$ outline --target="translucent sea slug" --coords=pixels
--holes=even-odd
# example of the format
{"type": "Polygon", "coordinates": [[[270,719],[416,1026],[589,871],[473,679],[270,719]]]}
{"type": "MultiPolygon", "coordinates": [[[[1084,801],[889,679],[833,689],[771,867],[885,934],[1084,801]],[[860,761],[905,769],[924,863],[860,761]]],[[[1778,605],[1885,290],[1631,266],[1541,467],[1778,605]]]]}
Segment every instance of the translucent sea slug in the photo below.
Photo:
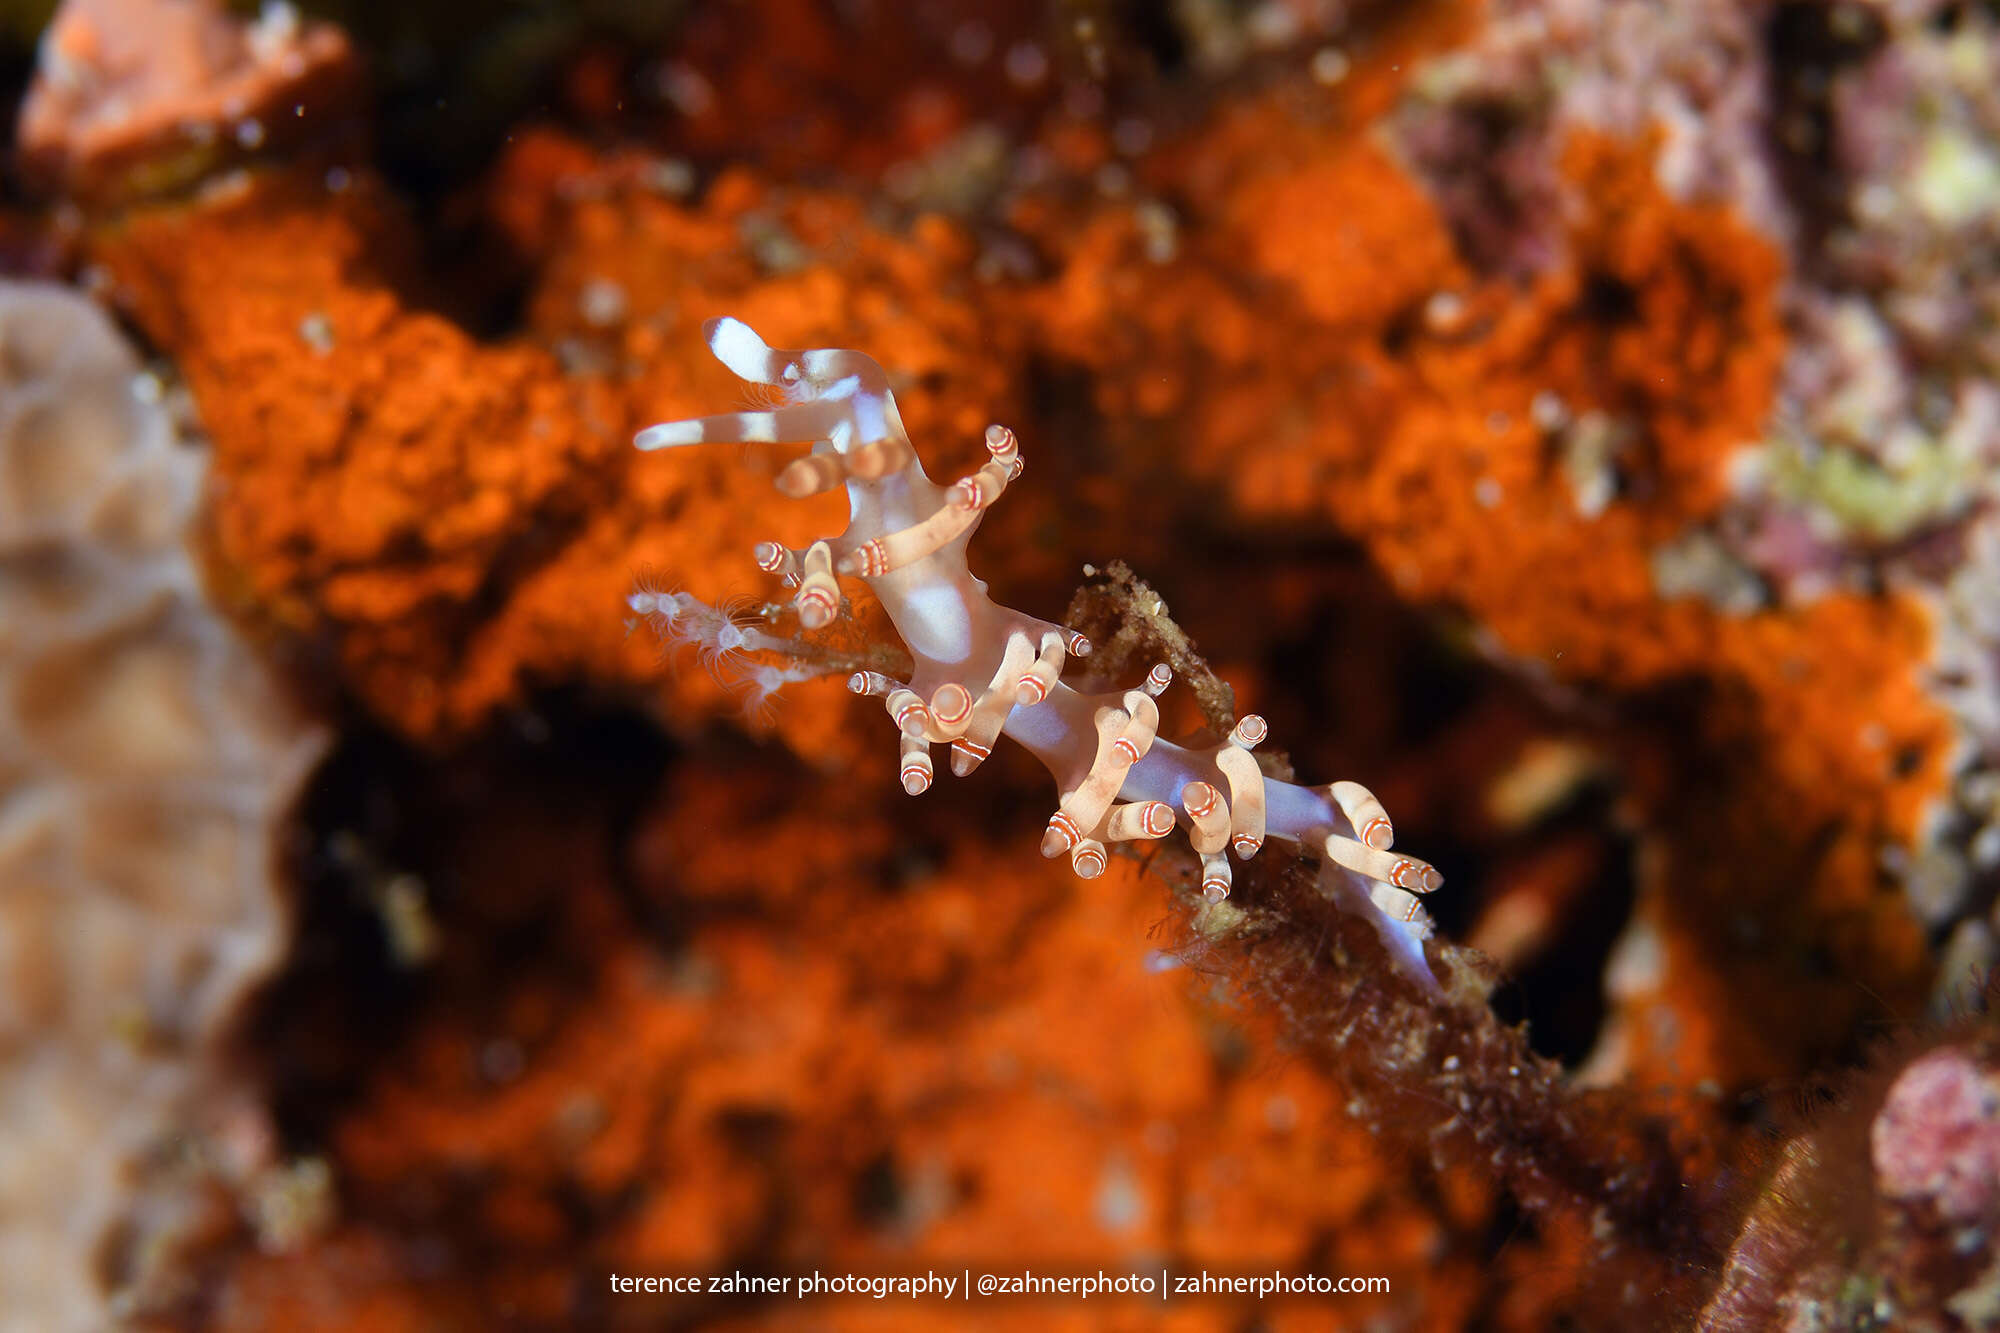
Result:
{"type": "MultiPolygon", "coordinates": [[[[1045,857],[1067,854],[1077,875],[1090,879],[1105,871],[1107,843],[1164,837],[1180,824],[1201,860],[1203,894],[1219,903],[1232,884],[1228,852],[1247,860],[1271,837],[1298,843],[1324,854],[1322,885],[1343,907],[1376,923],[1400,966],[1430,984],[1421,944],[1431,929],[1417,899],[1442,883],[1430,864],[1392,852],[1392,824],[1375,796],[1353,781],[1310,788],[1266,778],[1250,752],[1267,734],[1263,718],[1246,714],[1219,745],[1177,744],[1159,737],[1156,698],[1172,681],[1167,665],[1156,665],[1137,688],[1082,694],[1060,679],[1067,659],[1089,655],[1090,643],[1074,631],[995,604],[967,566],[966,549],[986,510],[1024,470],[1017,439],[1005,426],[987,428],[988,464],[947,488],[934,484],[915,455],[881,366],[863,353],[845,350],[775,351],[742,322],[724,318],[705,325],[707,345],[730,371],[776,395],[769,409],[663,423],[640,432],[634,443],[642,450],[745,441],[811,443],[811,452],[781,469],[774,484],[786,496],[801,498],[845,486],[851,510],[847,531],[795,551],[769,541],[756,547],[755,562],[793,588],[793,607],[805,629],[824,628],[840,614],[839,576],[859,578],[875,593],[915,662],[907,683],[867,669],[849,678],[855,693],[880,698],[900,736],[902,786],[916,796],[933,781],[932,745],[947,744],[955,776],[973,773],[1002,734],[1026,748],[1050,770],[1061,794],[1040,846],[1045,857]]],[[[630,604],[670,638],[695,642],[712,666],[757,654],[787,661],[740,670],[758,695],[831,669],[824,654],[742,622],[685,594],[641,589],[630,604]]]]}

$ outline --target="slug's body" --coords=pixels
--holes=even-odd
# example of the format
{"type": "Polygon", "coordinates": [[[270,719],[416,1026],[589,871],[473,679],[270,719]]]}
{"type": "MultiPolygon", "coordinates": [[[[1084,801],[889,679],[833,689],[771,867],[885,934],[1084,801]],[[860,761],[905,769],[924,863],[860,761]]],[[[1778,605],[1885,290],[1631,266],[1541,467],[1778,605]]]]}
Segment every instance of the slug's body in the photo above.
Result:
{"type": "MultiPolygon", "coordinates": [[[[1184,747],[1158,738],[1155,698],[1172,679],[1161,664],[1134,690],[1082,694],[1060,680],[1067,657],[1087,655],[1089,642],[1071,630],[997,605],[967,567],[966,548],[983,515],[1024,467],[1014,434],[997,425],[986,432],[991,462],[948,488],[932,483],[915,454],[880,365],[858,351],[775,351],[739,320],[720,319],[704,327],[710,350],[740,378],[776,389],[780,402],[766,410],[663,423],[637,435],[640,450],[740,441],[811,442],[811,454],[788,465],[775,479],[780,492],[798,498],[844,486],[851,506],[847,531],[797,550],[763,542],[755,561],[794,588],[793,604],[806,628],[824,627],[839,613],[838,576],[860,577],[879,599],[916,663],[907,683],[864,670],[849,680],[856,693],[880,697],[901,736],[903,785],[914,796],[932,784],[932,745],[949,744],[954,774],[972,773],[1004,733],[1048,767],[1062,795],[1041,845],[1045,856],[1067,855],[1085,879],[1103,873],[1108,842],[1162,837],[1180,825],[1203,860],[1203,891],[1212,903],[1228,895],[1231,852],[1246,860],[1270,837],[1304,844],[1328,859],[1324,885],[1344,906],[1377,922],[1400,966],[1430,982],[1421,946],[1430,928],[1417,900],[1442,882],[1429,864],[1390,852],[1394,832],[1379,802],[1357,783],[1307,787],[1265,778],[1250,751],[1266,734],[1262,719],[1248,714],[1220,745],[1184,747]]],[[[669,619],[706,610],[690,598],[644,594],[634,606],[669,619]]],[[[788,645],[754,631],[737,631],[746,649],[784,654],[788,645]]]]}

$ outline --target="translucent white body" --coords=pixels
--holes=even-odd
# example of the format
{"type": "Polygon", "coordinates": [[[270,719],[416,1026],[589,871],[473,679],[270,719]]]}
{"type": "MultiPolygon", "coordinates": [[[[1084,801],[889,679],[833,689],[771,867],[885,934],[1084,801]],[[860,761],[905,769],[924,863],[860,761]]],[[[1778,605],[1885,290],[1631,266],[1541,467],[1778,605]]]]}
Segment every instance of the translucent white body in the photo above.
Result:
{"type": "Polygon", "coordinates": [[[1076,653],[1088,646],[1062,627],[999,605],[967,567],[966,548],[986,509],[1022,469],[1011,432],[994,426],[987,437],[995,462],[951,488],[929,479],[909,442],[882,368],[862,353],[841,350],[775,351],[739,320],[720,319],[704,328],[711,351],[740,378],[779,389],[783,400],[770,409],[664,423],[638,434],[640,450],[741,441],[811,442],[813,462],[788,468],[778,485],[792,495],[845,486],[851,511],[845,532],[800,551],[760,548],[759,563],[798,587],[801,620],[822,625],[837,601],[823,591],[831,569],[868,583],[915,661],[908,683],[856,676],[857,692],[890,694],[890,711],[904,733],[909,790],[929,786],[928,744],[953,743],[955,771],[969,772],[984,756],[978,718],[1008,704],[998,730],[1039,758],[1064,794],[1044,854],[1068,852],[1081,875],[1101,873],[1105,840],[1154,836],[1168,825],[1129,813],[1162,802],[1202,852],[1211,900],[1228,891],[1229,869],[1212,830],[1204,838],[1188,809],[1217,793],[1226,795],[1232,846],[1239,857],[1253,855],[1266,837],[1298,842],[1327,857],[1321,884],[1346,908],[1375,921],[1399,966],[1430,983],[1421,945],[1430,925],[1413,895],[1434,890],[1440,879],[1425,863],[1389,853],[1390,824],[1373,797],[1352,782],[1318,788],[1267,779],[1236,751],[1250,748],[1244,725],[1218,746],[1186,747],[1153,736],[1150,703],[1133,690],[1083,694],[1054,678],[1042,691],[1023,684],[1024,650],[1062,636],[1076,653]]]}

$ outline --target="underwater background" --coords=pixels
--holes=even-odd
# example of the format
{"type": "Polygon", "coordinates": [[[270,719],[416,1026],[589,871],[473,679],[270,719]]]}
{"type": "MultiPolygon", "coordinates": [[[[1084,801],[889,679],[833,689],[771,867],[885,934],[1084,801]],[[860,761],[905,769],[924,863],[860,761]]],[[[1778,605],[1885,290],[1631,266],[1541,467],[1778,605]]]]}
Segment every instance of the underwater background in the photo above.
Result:
{"type": "MultiPolygon", "coordinates": [[[[1987,0],[622,0],[225,5],[216,0],[0,3],[7,167],[0,193],[0,1331],[881,1328],[1974,1330],[2000,1328],[2000,1035],[1985,1014],[2000,900],[2000,7],[1987,0]],[[1417,985],[1293,854],[1265,851],[1213,905],[1181,838],[1134,845],[1089,882],[1038,854],[1051,783],[1017,748],[914,799],[899,784],[893,725],[829,677],[759,699],[633,621],[633,589],[684,589],[750,623],[788,615],[750,551],[838,529],[839,501],[779,497],[780,444],[641,455],[631,438],[651,423],[758,405],[702,345],[714,316],[737,316],[780,347],[860,349],[880,362],[932,476],[969,473],[989,421],[1011,426],[1029,463],[969,548],[997,601],[1091,635],[1107,679],[1173,661],[1162,734],[1267,718],[1266,773],[1364,782],[1445,884],[1426,898],[1439,989],[1417,985]],[[1387,1278],[1376,1292],[914,1297],[628,1291],[615,1277],[1031,1273],[1387,1278]]],[[[848,579],[840,652],[897,652],[865,590],[848,579]]]]}

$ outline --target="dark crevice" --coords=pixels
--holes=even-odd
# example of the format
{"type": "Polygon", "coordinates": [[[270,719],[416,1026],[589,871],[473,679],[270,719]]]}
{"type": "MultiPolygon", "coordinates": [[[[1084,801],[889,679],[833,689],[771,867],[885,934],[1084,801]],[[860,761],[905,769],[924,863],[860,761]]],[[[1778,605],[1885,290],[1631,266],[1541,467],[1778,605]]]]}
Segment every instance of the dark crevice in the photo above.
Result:
{"type": "Polygon", "coordinates": [[[1558,929],[1544,942],[1532,961],[1494,995],[1494,1010],[1507,1022],[1527,1021],[1532,1048],[1574,1069],[1596,1046],[1609,1008],[1603,983],[1612,951],[1629,922],[1637,898],[1636,845],[1615,831],[1612,791],[1593,787],[1541,830],[1538,837],[1551,842],[1571,832],[1583,831],[1608,846],[1589,887],[1570,902],[1558,929]]]}
{"type": "Polygon", "coordinates": [[[591,960],[565,954],[558,925],[564,910],[560,868],[530,867],[504,894],[467,872],[463,849],[511,824],[518,838],[524,810],[544,810],[551,825],[579,817],[599,821],[612,848],[623,844],[671,757],[671,746],[645,718],[559,696],[445,755],[427,755],[366,724],[352,725],[309,785],[285,868],[296,897],[293,942],[285,967],[255,998],[242,1043],[265,1080],[283,1140],[292,1151],[319,1151],[343,1113],[434,1005],[504,996],[501,980],[531,969],[588,970],[591,960]],[[436,951],[429,958],[407,957],[413,939],[399,930],[391,898],[416,894],[436,951]]]}
{"type": "Polygon", "coordinates": [[[1839,168],[1834,137],[1834,93],[1837,76],[1876,51],[1886,36],[1881,19],[1865,5],[1828,5],[1814,0],[1791,0],[1776,7],[1764,33],[1771,77],[1770,147],[1779,180],[1790,200],[1802,232],[1797,253],[1807,262],[1820,253],[1830,232],[1847,220],[1847,179],[1839,168]]]}

